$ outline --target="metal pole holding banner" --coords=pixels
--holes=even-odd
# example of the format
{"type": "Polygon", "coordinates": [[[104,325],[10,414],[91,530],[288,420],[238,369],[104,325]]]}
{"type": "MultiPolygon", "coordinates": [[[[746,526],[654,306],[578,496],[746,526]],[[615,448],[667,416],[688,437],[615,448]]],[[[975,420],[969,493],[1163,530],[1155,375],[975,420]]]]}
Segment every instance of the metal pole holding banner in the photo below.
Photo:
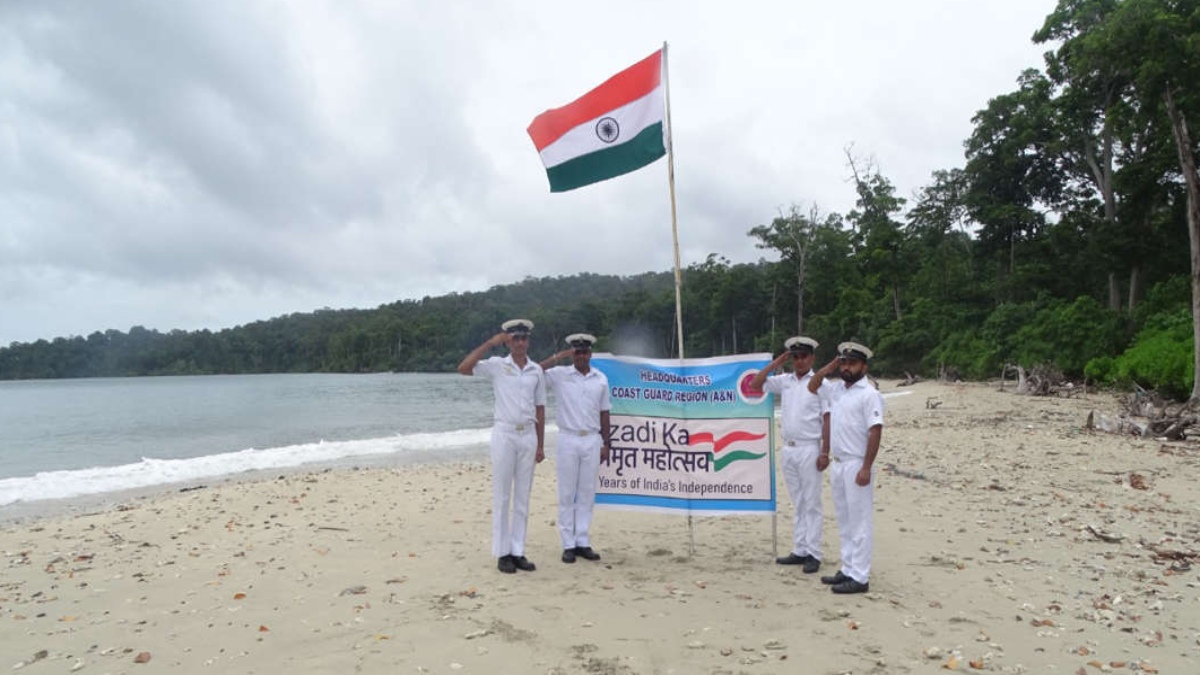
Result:
{"type": "MultiPolygon", "coordinates": [[[[681,269],[675,193],[673,151],[673,134],[671,122],[671,113],[668,56],[668,43],[664,40],[662,57],[665,101],[667,161],[672,223],[672,232],[674,256],[674,274],[678,357],[681,363],[685,357],[683,334],[683,327],[681,293],[681,269]]],[[[694,554],[694,529],[690,511],[687,518],[689,537],[689,556],[694,554]]]]}

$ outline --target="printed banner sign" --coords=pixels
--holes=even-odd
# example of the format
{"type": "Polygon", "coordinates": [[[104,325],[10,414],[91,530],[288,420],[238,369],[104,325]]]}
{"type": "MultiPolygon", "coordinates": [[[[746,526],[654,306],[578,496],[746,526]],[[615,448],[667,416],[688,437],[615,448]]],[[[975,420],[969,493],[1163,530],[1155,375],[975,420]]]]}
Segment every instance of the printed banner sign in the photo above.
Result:
{"type": "Polygon", "coordinates": [[[771,395],[749,391],[749,384],[757,372],[771,362],[771,354],[755,354],[703,359],[645,359],[596,353],[591,363],[608,377],[612,407],[609,460],[601,463],[596,505],[652,511],[684,511],[706,515],[741,513],[774,514],[776,507],[774,456],[774,407],[771,395]]]}

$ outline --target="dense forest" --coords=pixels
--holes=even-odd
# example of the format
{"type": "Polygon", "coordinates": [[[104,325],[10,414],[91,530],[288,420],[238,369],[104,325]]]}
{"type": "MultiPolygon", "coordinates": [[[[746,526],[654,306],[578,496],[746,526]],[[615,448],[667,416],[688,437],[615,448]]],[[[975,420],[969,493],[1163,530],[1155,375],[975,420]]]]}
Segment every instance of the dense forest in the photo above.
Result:
{"type": "MultiPolygon", "coordinates": [[[[1014,90],[996,95],[975,115],[962,166],[934,171],[928,184],[906,199],[872,161],[846,153],[857,205],[847,213],[824,212],[816,202],[797,205],[766,224],[738,223],[766,254],[758,263],[734,264],[716,253],[682,271],[685,353],[690,357],[777,350],[786,336],[804,332],[828,346],[852,338],[876,348],[876,373],[995,377],[1005,365],[1052,365],[1069,376],[1122,385],[1137,383],[1177,397],[1195,397],[1196,333],[1200,328],[1200,137],[1200,0],[1061,0],[1032,38],[1046,47],[1044,67],[1019,73],[1014,90]]],[[[564,334],[586,329],[602,338],[601,348],[623,354],[669,356],[676,354],[673,273],[619,277],[585,274],[556,278],[534,278],[480,292],[401,301],[369,310],[326,310],[285,316],[216,332],[155,331],[137,327],[0,347],[0,379],[182,374],[296,372],[447,371],[509,317],[528,317],[536,323],[531,354],[551,354],[564,334]]]]}

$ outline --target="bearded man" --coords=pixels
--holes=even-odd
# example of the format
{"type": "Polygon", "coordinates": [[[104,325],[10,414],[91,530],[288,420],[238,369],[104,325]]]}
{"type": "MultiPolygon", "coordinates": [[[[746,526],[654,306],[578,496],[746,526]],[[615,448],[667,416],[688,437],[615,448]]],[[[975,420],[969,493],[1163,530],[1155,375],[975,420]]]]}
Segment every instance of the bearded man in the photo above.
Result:
{"type": "Polygon", "coordinates": [[[833,593],[862,593],[869,590],[869,576],[873,545],[873,491],[872,468],[879,450],[882,433],[884,405],[883,398],[866,377],[873,352],[863,345],[853,342],[844,342],[838,346],[838,356],[814,375],[809,382],[809,391],[827,393],[818,466],[822,471],[833,462],[830,477],[841,546],[841,567],[835,575],[822,577],[821,582],[830,585],[833,593]],[[845,385],[820,388],[822,380],[836,369],[845,385]]]}

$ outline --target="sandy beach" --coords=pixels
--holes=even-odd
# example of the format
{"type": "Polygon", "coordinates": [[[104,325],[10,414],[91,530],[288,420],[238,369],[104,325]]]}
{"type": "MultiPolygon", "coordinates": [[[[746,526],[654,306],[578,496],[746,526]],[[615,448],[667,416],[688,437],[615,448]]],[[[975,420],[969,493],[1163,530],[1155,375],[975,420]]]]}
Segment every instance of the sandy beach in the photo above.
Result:
{"type": "MultiPolygon", "coordinates": [[[[1107,392],[1055,399],[1020,396],[991,384],[920,383],[900,389],[884,380],[881,390],[909,394],[889,398],[876,488],[876,541],[870,593],[836,597],[813,576],[774,563],[771,517],[694,518],[690,534],[686,516],[598,510],[592,539],[603,560],[560,563],[554,504],[553,442],[535,480],[527,555],[539,566],[537,572],[501,575],[490,555],[490,478],[487,464],[453,464],[298,473],[172,491],[89,510],[0,525],[0,670],[24,673],[508,673],[689,674],[998,672],[1003,673],[1197,673],[1200,659],[1200,445],[1137,439],[1084,430],[1088,411],[1116,412],[1116,398],[1107,392]]],[[[826,484],[825,574],[837,570],[837,529],[826,484]]],[[[778,553],[788,552],[791,505],[779,480],[778,553]]]]}

